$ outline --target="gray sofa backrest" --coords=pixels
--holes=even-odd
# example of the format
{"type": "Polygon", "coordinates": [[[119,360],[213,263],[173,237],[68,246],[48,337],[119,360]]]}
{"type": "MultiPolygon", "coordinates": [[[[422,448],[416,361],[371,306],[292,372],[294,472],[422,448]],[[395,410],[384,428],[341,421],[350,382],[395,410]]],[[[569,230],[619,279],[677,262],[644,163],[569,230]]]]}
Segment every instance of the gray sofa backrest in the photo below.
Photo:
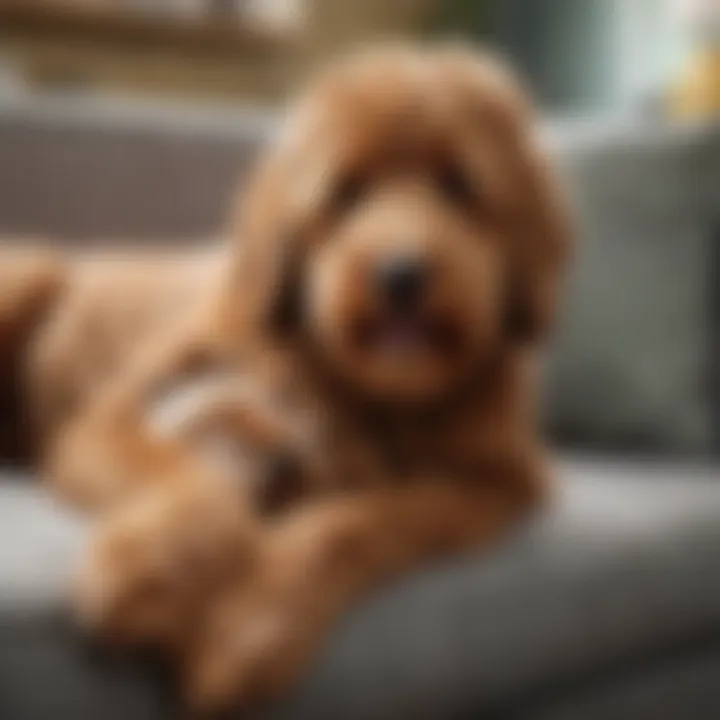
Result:
{"type": "Polygon", "coordinates": [[[696,453],[717,449],[717,409],[720,405],[716,377],[719,357],[714,338],[720,318],[717,290],[720,279],[717,233],[720,228],[720,125],[682,126],[643,122],[595,127],[555,128],[553,140],[558,163],[566,174],[578,225],[579,252],[569,290],[564,325],[556,349],[549,407],[558,434],[581,444],[696,453]]]}
{"type": "Polygon", "coordinates": [[[0,231],[46,235],[96,243],[115,238],[157,240],[197,238],[215,232],[224,219],[239,178],[250,164],[272,123],[268,117],[258,113],[224,115],[181,109],[132,108],[118,104],[55,99],[0,101],[0,231]]]}
{"type": "MultiPolygon", "coordinates": [[[[549,127],[549,141],[575,202],[580,246],[563,325],[551,366],[548,421],[556,434],[568,444],[605,448],[702,453],[718,448],[719,382],[715,382],[719,356],[718,239],[712,236],[720,233],[720,127],[656,127],[643,123],[574,124],[549,127]]],[[[151,242],[187,240],[210,236],[222,227],[236,185],[272,131],[272,119],[259,113],[202,113],[196,110],[131,108],[108,103],[62,100],[27,100],[0,104],[0,232],[37,234],[89,243],[129,239],[151,242]]]]}

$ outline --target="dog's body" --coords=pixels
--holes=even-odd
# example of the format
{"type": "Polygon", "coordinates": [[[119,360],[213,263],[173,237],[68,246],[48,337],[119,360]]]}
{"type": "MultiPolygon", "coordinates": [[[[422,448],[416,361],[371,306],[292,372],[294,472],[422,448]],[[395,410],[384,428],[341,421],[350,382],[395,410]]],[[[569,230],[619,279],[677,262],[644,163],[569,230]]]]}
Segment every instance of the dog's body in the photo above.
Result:
{"type": "Polygon", "coordinates": [[[311,426],[283,413],[270,388],[249,380],[241,368],[203,342],[193,343],[191,335],[200,327],[206,337],[206,305],[222,273],[222,248],[185,252],[54,252],[40,242],[32,247],[2,248],[0,261],[0,345],[16,366],[8,382],[24,380],[35,404],[28,416],[49,454],[49,474],[54,492],[77,509],[90,510],[103,518],[82,563],[77,592],[77,614],[87,629],[125,645],[143,645],[181,660],[194,648],[194,637],[202,623],[203,600],[253,562],[262,522],[274,522],[291,505],[320,492],[330,481],[321,458],[312,452],[311,426]],[[81,431],[68,440],[78,422],[81,426],[128,383],[133,387],[133,401],[146,400],[132,430],[147,440],[148,454],[126,446],[121,453],[102,447],[98,434],[81,431]],[[136,461],[137,475],[125,464],[116,472],[103,462],[113,458],[136,461]],[[142,393],[136,378],[152,378],[142,393]],[[63,458],[52,457],[55,446],[62,448],[63,458]],[[169,339],[172,354],[161,351],[169,339]],[[144,363],[154,360],[148,375],[144,363]],[[175,353],[179,336],[183,350],[175,353]]]}
{"type": "Polygon", "coordinates": [[[570,238],[564,205],[535,135],[535,122],[522,90],[505,70],[492,61],[454,50],[424,51],[402,48],[367,56],[331,70],[304,99],[289,128],[261,168],[240,210],[237,273],[222,297],[219,316],[228,320],[223,337],[240,338],[259,368],[273,352],[324,417],[326,448],[346,491],[298,510],[259,547],[263,559],[253,580],[241,579],[218,613],[238,623],[236,634],[209,631],[194,670],[192,692],[202,706],[235,696],[247,702],[273,694],[295,678],[331,622],[354,598],[385,579],[429,560],[492,541],[542,503],[549,474],[535,416],[535,351],[552,329],[559,283],[568,257],[570,238]],[[265,628],[260,640],[252,630],[253,621],[265,628]]]}
{"type": "Polygon", "coordinates": [[[0,250],[0,378],[5,395],[22,396],[22,407],[4,414],[15,422],[21,410],[24,432],[37,438],[52,435],[92,397],[98,395],[132,364],[133,358],[193,315],[218,282],[221,265],[221,248],[193,250],[153,250],[119,251],[54,249],[47,241],[4,241],[0,250]]]}
{"type": "Polygon", "coordinates": [[[132,365],[134,357],[192,316],[217,282],[221,255],[218,248],[191,251],[155,251],[139,250],[135,252],[98,251],[67,253],[63,260],[63,288],[42,324],[34,334],[29,353],[27,382],[36,405],[34,412],[37,424],[50,435],[132,365]]]}
{"type": "Polygon", "coordinates": [[[238,577],[207,603],[206,623],[186,667],[189,696],[200,708],[237,699],[248,703],[279,691],[295,678],[335,617],[362,592],[420,563],[492,541],[538,506],[547,491],[547,470],[534,416],[534,350],[549,333],[569,243],[564,210],[534,135],[534,119],[515,80],[493,62],[454,50],[425,51],[399,47],[337,66],[308,93],[276,146],[261,165],[241,206],[230,256],[216,292],[192,324],[147,357],[135,359],[135,370],[70,423],[55,445],[49,476],[75,486],[94,482],[119,487],[180,472],[181,447],[160,443],[146,425],[157,391],[189,365],[205,376],[229,367],[270,386],[289,418],[313,418],[313,453],[326,460],[333,490],[297,507],[263,530],[252,572],[238,577]]]}

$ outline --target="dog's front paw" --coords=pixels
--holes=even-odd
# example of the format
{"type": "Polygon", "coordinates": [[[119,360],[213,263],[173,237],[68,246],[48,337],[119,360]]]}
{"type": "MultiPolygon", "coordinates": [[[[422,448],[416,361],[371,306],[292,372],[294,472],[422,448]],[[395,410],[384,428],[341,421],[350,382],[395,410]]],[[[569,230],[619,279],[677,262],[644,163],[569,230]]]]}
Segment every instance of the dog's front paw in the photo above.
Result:
{"type": "Polygon", "coordinates": [[[256,578],[236,589],[213,608],[196,644],[190,648],[186,658],[185,673],[186,698],[191,709],[202,715],[229,709],[237,710],[254,708],[280,698],[289,692],[306,670],[319,639],[323,637],[322,628],[305,608],[302,599],[275,587],[265,585],[256,578]]]}
{"type": "Polygon", "coordinates": [[[76,614],[84,627],[99,638],[123,645],[146,645],[156,648],[173,649],[194,632],[196,619],[206,601],[225,581],[249,570],[255,554],[256,526],[240,505],[208,484],[189,483],[171,488],[156,488],[103,519],[81,567],[75,593],[76,614]]]}
{"type": "Polygon", "coordinates": [[[333,595],[330,583],[324,586],[308,561],[313,553],[300,537],[288,534],[279,539],[267,537],[256,559],[253,571],[215,597],[215,602],[208,604],[203,624],[186,656],[185,675],[187,698],[191,707],[202,714],[220,709],[254,707],[280,697],[287,693],[303,674],[325,634],[332,615],[325,599],[333,595]]]}

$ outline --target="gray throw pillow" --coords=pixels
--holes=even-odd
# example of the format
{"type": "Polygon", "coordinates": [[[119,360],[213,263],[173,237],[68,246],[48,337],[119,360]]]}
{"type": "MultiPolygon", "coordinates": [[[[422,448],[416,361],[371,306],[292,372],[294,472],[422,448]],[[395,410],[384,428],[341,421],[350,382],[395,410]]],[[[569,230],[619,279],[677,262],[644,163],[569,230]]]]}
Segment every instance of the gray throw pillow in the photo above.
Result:
{"type": "Polygon", "coordinates": [[[720,135],[718,128],[640,124],[552,129],[550,142],[568,186],[576,216],[579,246],[558,340],[551,357],[548,405],[549,421],[556,435],[567,444],[627,450],[705,453],[711,450],[713,405],[709,384],[712,292],[719,270],[713,266],[713,208],[720,208],[720,135]]]}

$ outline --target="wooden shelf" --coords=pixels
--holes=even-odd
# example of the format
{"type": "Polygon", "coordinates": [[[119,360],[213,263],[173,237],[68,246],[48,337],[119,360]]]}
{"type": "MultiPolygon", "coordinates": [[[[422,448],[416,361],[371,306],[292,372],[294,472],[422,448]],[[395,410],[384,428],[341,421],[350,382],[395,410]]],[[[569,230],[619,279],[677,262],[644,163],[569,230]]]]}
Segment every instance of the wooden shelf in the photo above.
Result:
{"type": "Polygon", "coordinates": [[[168,49],[187,51],[218,52],[224,54],[284,50],[298,41],[298,33],[288,31],[282,32],[250,25],[240,16],[228,18],[210,14],[206,17],[173,12],[145,11],[112,3],[77,3],[54,0],[0,0],[0,34],[21,33],[25,35],[73,38],[127,45],[158,45],[168,49]]]}

